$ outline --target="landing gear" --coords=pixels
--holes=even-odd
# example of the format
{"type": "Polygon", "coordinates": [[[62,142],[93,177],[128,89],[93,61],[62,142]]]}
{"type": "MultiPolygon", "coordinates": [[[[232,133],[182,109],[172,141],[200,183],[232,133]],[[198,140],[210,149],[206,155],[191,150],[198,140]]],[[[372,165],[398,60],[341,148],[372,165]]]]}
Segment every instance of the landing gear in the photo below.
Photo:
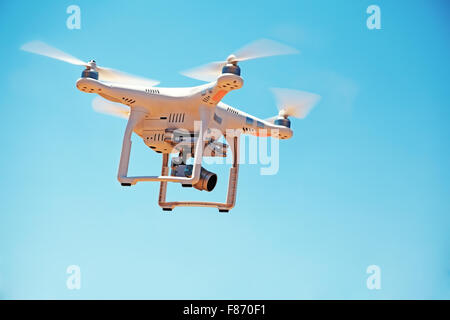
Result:
{"type": "Polygon", "coordinates": [[[172,211],[172,209],[170,208],[162,208],[163,211],[172,211]]]}
{"type": "MultiPolygon", "coordinates": [[[[222,213],[226,213],[234,207],[236,197],[239,163],[239,136],[230,136],[226,137],[228,144],[232,147],[233,163],[230,169],[226,202],[221,202],[189,201],[174,201],[172,202],[166,201],[167,181],[161,181],[158,203],[162,208],[182,206],[191,207],[215,207],[222,213]]],[[[168,175],[169,169],[169,154],[163,154],[161,175],[164,176],[168,175]]],[[[182,181],[183,187],[187,184],[182,181]]]]}
{"type": "Polygon", "coordinates": [[[131,183],[121,183],[122,186],[131,186],[131,183]]]}

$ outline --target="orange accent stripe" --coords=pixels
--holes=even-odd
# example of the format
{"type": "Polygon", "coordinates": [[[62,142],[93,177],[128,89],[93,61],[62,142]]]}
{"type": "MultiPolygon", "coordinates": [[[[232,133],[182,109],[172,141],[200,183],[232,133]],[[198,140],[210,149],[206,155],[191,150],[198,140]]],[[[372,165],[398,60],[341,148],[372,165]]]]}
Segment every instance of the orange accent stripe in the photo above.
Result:
{"type": "Polygon", "coordinates": [[[270,137],[271,135],[270,131],[266,129],[265,130],[265,131],[258,130],[255,132],[255,136],[260,137],[270,137]]]}
{"type": "Polygon", "coordinates": [[[224,90],[221,90],[219,91],[214,95],[212,99],[216,102],[220,101],[226,94],[228,92],[224,90]]]}

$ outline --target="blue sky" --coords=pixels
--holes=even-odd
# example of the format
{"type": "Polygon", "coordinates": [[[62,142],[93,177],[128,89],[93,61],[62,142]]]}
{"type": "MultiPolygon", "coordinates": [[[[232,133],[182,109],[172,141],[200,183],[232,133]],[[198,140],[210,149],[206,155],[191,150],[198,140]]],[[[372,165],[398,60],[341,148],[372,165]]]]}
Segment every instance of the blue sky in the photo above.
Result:
{"type": "MultiPolygon", "coordinates": [[[[232,6],[210,1],[58,1],[9,1],[0,3],[0,24],[2,71],[0,104],[3,116],[0,129],[2,178],[0,182],[0,299],[74,299],[115,298],[158,299],[184,298],[221,299],[373,299],[450,298],[449,211],[449,120],[448,77],[450,73],[447,11],[447,1],[318,1],[247,2],[232,6]],[[280,143],[280,171],[274,176],[260,176],[260,165],[241,165],[237,204],[230,214],[218,214],[217,209],[178,208],[171,214],[163,213],[157,204],[158,184],[142,182],[131,188],[120,187],[116,176],[125,121],[92,112],[92,96],[79,91],[74,87],[82,68],[19,51],[20,45],[37,38],[85,60],[93,58],[101,65],[161,80],[161,86],[190,86],[202,83],[179,75],[178,71],[223,58],[248,42],[264,37],[295,46],[302,54],[251,61],[241,64],[245,87],[228,95],[224,101],[262,119],[277,113],[269,87],[286,87],[319,93],[323,99],[305,120],[293,120],[294,138],[280,143]],[[81,7],[81,30],[66,29],[66,8],[73,3],[81,7]],[[381,30],[366,29],[366,7],[376,3],[381,9],[381,30]],[[81,267],[81,290],[66,289],[66,267],[75,264],[81,267]],[[381,290],[366,289],[366,267],[374,264],[381,267],[381,290]]],[[[135,137],[130,173],[151,174],[160,170],[160,158],[135,137]]],[[[216,166],[220,184],[211,194],[170,186],[168,198],[222,200],[226,189],[227,168],[216,166]]]]}

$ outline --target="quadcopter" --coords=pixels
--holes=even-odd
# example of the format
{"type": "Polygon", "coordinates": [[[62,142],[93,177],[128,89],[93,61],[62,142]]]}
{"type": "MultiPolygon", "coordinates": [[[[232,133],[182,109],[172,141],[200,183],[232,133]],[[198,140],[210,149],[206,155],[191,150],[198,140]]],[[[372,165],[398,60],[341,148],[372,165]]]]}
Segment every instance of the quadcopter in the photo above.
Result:
{"type": "Polygon", "coordinates": [[[131,186],[141,181],[151,181],[160,182],[158,203],[164,211],[171,211],[177,206],[200,207],[215,207],[221,212],[227,212],[235,206],[239,166],[239,139],[242,134],[281,139],[290,139],[293,134],[289,117],[304,118],[320,99],[318,95],[297,90],[273,88],[279,111],[275,117],[263,120],[226,104],[221,100],[232,91],[242,88],[244,83],[239,63],[248,60],[272,56],[299,53],[295,49],[272,40],[262,39],[252,42],[229,56],[225,60],[211,63],[182,72],[185,76],[208,82],[199,86],[179,88],[169,88],[157,87],[158,81],[135,76],[116,70],[99,66],[94,60],[86,62],[39,41],[33,41],[22,45],[22,50],[60,60],[68,63],[85,67],[76,83],[76,88],[83,92],[97,94],[92,104],[95,111],[121,117],[128,119],[124,135],[117,177],[122,186],[131,186]],[[166,201],[167,182],[179,183],[183,186],[209,192],[213,190],[217,182],[217,175],[201,166],[203,157],[227,157],[227,149],[231,149],[232,163],[229,174],[228,189],[225,202],[187,201],[166,201]],[[162,164],[161,175],[149,176],[128,176],[128,172],[133,132],[139,136],[149,148],[162,155],[162,164]]]}

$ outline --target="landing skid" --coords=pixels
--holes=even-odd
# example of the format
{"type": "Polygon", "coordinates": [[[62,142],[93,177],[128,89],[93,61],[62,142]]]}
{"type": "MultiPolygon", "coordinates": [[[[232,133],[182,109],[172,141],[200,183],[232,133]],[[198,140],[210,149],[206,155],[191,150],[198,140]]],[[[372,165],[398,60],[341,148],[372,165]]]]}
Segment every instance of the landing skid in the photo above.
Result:
{"type": "MultiPolygon", "coordinates": [[[[232,146],[233,163],[230,169],[227,197],[226,202],[222,203],[214,202],[192,201],[176,201],[168,202],[166,201],[167,185],[167,181],[161,181],[160,186],[159,199],[158,203],[164,211],[172,211],[176,207],[180,206],[189,207],[213,207],[218,208],[219,212],[227,212],[233,208],[235,204],[239,165],[238,161],[239,145],[239,137],[232,137],[232,143],[229,144],[232,146]]],[[[168,163],[169,158],[169,154],[163,154],[162,167],[161,176],[167,176],[169,171],[168,163]]]]}

